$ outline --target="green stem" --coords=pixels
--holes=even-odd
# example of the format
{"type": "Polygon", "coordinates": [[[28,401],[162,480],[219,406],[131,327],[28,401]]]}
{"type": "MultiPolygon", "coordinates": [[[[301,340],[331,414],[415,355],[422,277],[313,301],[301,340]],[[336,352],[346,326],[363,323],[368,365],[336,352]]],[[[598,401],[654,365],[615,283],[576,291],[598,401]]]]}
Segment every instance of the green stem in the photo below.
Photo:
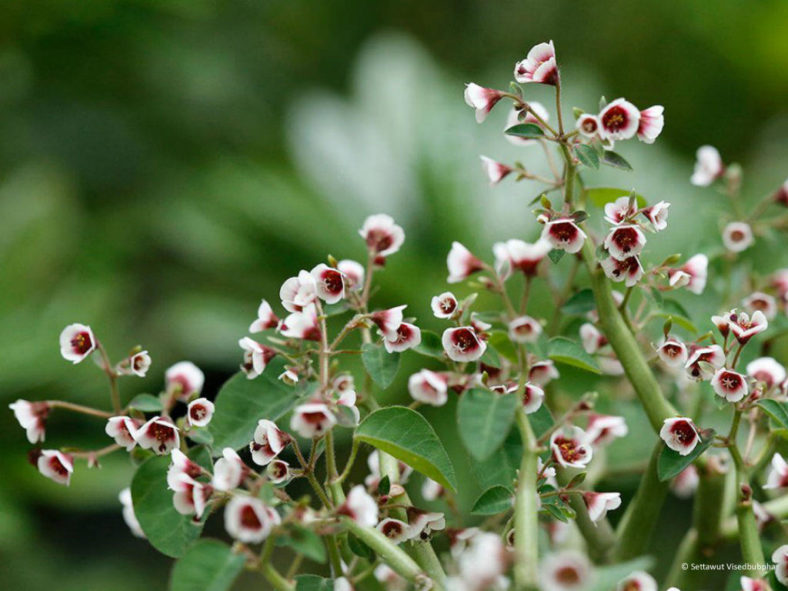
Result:
{"type": "MultiPolygon", "coordinates": [[[[761,504],[763,509],[779,521],[788,518],[788,495],[785,495],[761,504]]],[[[738,532],[738,523],[736,517],[731,517],[724,522],[721,531],[721,537],[727,541],[732,541],[736,539],[738,532]]]]}
{"type": "Polygon", "coordinates": [[[668,488],[669,482],[660,482],[657,472],[657,463],[663,444],[660,440],[652,452],[650,460],[636,493],[617,528],[617,541],[613,551],[613,555],[616,561],[625,561],[636,557],[644,553],[659,516],[668,488]]]}
{"type": "Polygon", "coordinates": [[[523,408],[518,406],[516,417],[517,426],[523,443],[523,454],[520,466],[514,512],[515,544],[516,557],[514,567],[516,589],[520,591],[536,589],[538,585],[538,516],[536,486],[537,482],[537,466],[536,439],[523,408]]]}
{"type": "Polygon", "coordinates": [[[416,562],[401,549],[390,541],[386,536],[376,529],[364,527],[346,516],[341,516],[341,522],[346,528],[368,546],[387,564],[396,572],[412,583],[416,583],[425,576],[416,562]]]}
{"type": "Polygon", "coordinates": [[[665,398],[658,383],[641,351],[637,342],[624,321],[612,297],[609,283],[600,269],[597,270],[592,248],[587,239],[582,251],[583,256],[591,276],[593,293],[595,298],[600,324],[605,335],[614,350],[648,417],[654,431],[658,433],[666,419],[677,415],[677,412],[665,398]]]}
{"type": "Polygon", "coordinates": [[[726,475],[715,470],[714,463],[708,463],[700,470],[700,477],[693,507],[693,526],[697,533],[699,549],[705,553],[710,552],[719,541],[725,503],[725,489],[726,475]]]}
{"type": "MultiPolygon", "coordinates": [[[[608,561],[610,552],[615,543],[615,536],[609,521],[605,518],[596,523],[590,519],[586,505],[582,497],[582,491],[576,491],[581,494],[573,494],[568,496],[568,502],[570,506],[576,513],[576,524],[582,536],[585,539],[590,558],[596,563],[604,563],[608,561]]],[[[557,475],[558,482],[562,485],[567,485],[573,475],[572,471],[560,470],[557,475]]]]}
{"type": "Polygon", "coordinates": [[[273,566],[270,562],[274,549],[276,536],[272,534],[266,540],[261,552],[260,561],[260,571],[266,579],[276,591],[295,591],[295,586],[284,578],[273,566]]]}
{"type": "Polygon", "coordinates": [[[698,554],[698,535],[696,529],[692,528],[687,531],[681,542],[675,556],[665,583],[669,587],[675,587],[681,589],[688,588],[688,579],[691,575],[690,571],[685,567],[686,564],[694,562],[698,554]]]}

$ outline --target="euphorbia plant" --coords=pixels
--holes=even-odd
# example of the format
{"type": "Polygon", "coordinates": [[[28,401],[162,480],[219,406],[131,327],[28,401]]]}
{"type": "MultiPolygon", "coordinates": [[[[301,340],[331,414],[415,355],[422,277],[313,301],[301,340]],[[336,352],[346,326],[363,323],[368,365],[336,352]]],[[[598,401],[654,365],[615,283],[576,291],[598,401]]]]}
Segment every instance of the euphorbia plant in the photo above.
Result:
{"type": "MultiPolygon", "coordinates": [[[[168,368],[160,395],[139,394],[124,403],[120,378],[146,375],[152,358],[139,347],[114,363],[89,325],[71,324],[60,334],[61,355],[75,364],[93,358],[109,380],[110,411],[57,400],[13,403],[12,408],[33,445],[44,441],[48,414],[58,408],[99,417],[113,442],[100,450],[36,449],[29,455],[42,474],[67,486],[80,459],[95,467],[103,455],[125,449],[136,468],[130,487],[119,494],[131,531],[177,561],[171,582],[175,589],[227,589],[243,568],[258,572],[274,589],[365,588],[373,578],[388,588],[563,590],[584,589],[651,590],[659,588],[642,559],[669,487],[682,497],[697,495],[693,518],[664,587],[698,589],[697,576],[681,567],[708,561],[723,541],[738,539],[742,561],[732,587],[750,591],[788,583],[788,552],[782,520],[788,515],[788,467],[779,450],[788,427],[786,371],[777,360],[752,352],[781,335],[768,329],[788,312],[788,269],[726,288],[731,297],[712,319],[697,319],[700,332],[679,304],[663,295],[676,289],[703,295],[710,271],[706,253],[649,261],[647,238],[668,228],[669,202],[649,202],[637,192],[587,186],[583,174],[602,165],[631,169],[614,145],[634,138],[653,144],[664,126],[661,105],[640,110],[624,98],[601,102],[597,114],[574,108],[574,127],[562,110],[560,75],[552,42],[538,44],[514,68],[515,83],[506,91],[468,84],[464,96],[480,123],[501,100],[512,103],[505,135],[517,145],[541,145],[551,176],[536,175],[520,163],[510,165],[482,156],[483,169],[493,185],[511,177],[544,183],[534,214],[544,229],[533,243],[514,237],[492,245],[489,261],[455,241],[447,253],[448,282],[469,293],[424,294],[435,319],[407,317],[407,303],[386,309],[375,305],[375,278],[404,244],[405,231],[385,213],[368,217],[359,232],[366,251],[365,263],[333,257],[284,281],[279,294],[283,313],[263,299],[247,336],[239,338],[241,370],[213,396],[203,396],[204,375],[187,360],[168,368]],[[598,412],[599,401],[614,402],[621,393],[634,392],[657,440],[634,497],[624,505],[620,492],[599,485],[608,469],[605,448],[617,439],[632,437],[624,417],[598,412]],[[462,485],[441,439],[419,410],[421,406],[442,407],[456,396],[458,431],[470,462],[494,467],[503,476],[479,495],[470,513],[488,518],[469,528],[454,496],[462,485]],[[406,379],[410,405],[383,405],[381,396],[395,381],[402,355],[423,357],[424,367],[406,379]],[[562,393],[561,365],[606,377],[595,391],[573,398],[562,393]],[[552,317],[537,318],[531,291],[537,281],[553,289],[552,317]],[[549,109],[532,100],[519,84],[545,84],[555,89],[554,125],[549,109]],[[198,540],[206,520],[221,514],[230,545],[216,540],[198,540]],[[704,426],[712,399],[728,421],[723,433],[704,426]],[[273,559],[281,546],[288,546],[293,565],[285,573],[273,559]],[[327,565],[313,574],[298,572],[303,557],[327,565]],[[421,473],[420,501],[412,501],[414,472],[421,473]],[[366,457],[370,475],[357,483],[358,465],[366,457]],[[735,500],[724,495],[726,479],[734,483],[735,500]],[[582,542],[566,543],[569,530],[578,532],[582,542]],[[614,528],[607,513],[623,511],[614,528]]],[[[714,147],[701,147],[692,183],[719,186],[730,198],[734,215],[721,234],[728,266],[761,235],[784,229],[785,218],[762,216],[787,203],[785,184],[747,214],[740,201],[741,171],[724,163],[714,147]]]]}

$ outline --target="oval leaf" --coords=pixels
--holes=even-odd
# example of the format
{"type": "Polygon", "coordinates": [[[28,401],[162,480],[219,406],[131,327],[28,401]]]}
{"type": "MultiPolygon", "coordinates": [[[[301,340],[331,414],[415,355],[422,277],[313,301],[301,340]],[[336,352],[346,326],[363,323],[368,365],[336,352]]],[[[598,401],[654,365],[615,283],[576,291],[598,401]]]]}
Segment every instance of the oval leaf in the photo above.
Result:
{"type": "Polygon", "coordinates": [[[518,124],[506,129],[505,134],[522,138],[539,138],[544,136],[544,133],[540,126],[532,123],[524,123],[522,124],[518,124]]]}
{"type": "Polygon", "coordinates": [[[312,531],[298,526],[292,525],[287,532],[276,539],[276,546],[288,546],[311,560],[322,564],[326,562],[326,550],[322,538],[312,531]]]}
{"type": "Polygon", "coordinates": [[[172,572],[170,586],[170,591],[226,591],[231,588],[234,581],[245,565],[245,557],[240,554],[233,553],[229,546],[217,540],[204,539],[195,543],[188,550],[175,564],[172,572]]]}
{"type": "Polygon", "coordinates": [[[309,574],[299,575],[295,577],[296,582],[295,591],[333,591],[334,587],[334,582],[330,579],[323,578],[317,575],[309,574]]]}
{"type": "Polygon", "coordinates": [[[251,441],[258,420],[265,418],[274,421],[282,416],[292,408],[296,399],[291,388],[277,379],[284,368],[284,360],[274,358],[268,365],[262,375],[252,380],[247,379],[245,374],[239,372],[224,384],[217,395],[215,413],[208,429],[213,437],[214,452],[220,454],[224,447],[239,449],[251,441]]]}
{"type": "Polygon", "coordinates": [[[780,403],[771,399],[761,399],[756,403],[759,407],[776,421],[781,427],[781,428],[788,429],[788,405],[780,403]]]}
{"type": "Polygon", "coordinates": [[[596,307],[595,301],[592,290],[586,288],[572,295],[563,305],[561,309],[564,314],[581,316],[592,310],[596,307]]]}
{"type": "Polygon", "coordinates": [[[630,171],[632,170],[632,166],[628,162],[627,160],[617,153],[612,151],[605,151],[602,158],[602,162],[607,165],[621,170],[630,171]]]}
{"type": "Polygon", "coordinates": [[[584,144],[580,144],[575,147],[575,153],[579,161],[586,166],[594,169],[598,169],[600,164],[599,157],[593,147],[584,144]]]}
{"type": "Polygon", "coordinates": [[[138,469],[132,481],[131,490],[134,511],[143,531],[152,545],[160,552],[171,557],[180,557],[199,536],[202,530],[202,524],[194,523],[192,516],[178,514],[173,505],[173,492],[167,488],[166,476],[170,461],[169,456],[154,456],[145,461],[138,469]]]}
{"type": "Polygon", "coordinates": [[[391,385],[395,377],[399,367],[400,356],[399,353],[390,353],[386,351],[383,345],[377,344],[367,343],[362,346],[362,361],[365,368],[377,385],[384,389],[391,385]]]}
{"type": "Polygon", "coordinates": [[[704,452],[706,451],[713,442],[714,438],[714,433],[711,429],[703,440],[699,442],[691,453],[685,456],[680,455],[680,454],[664,445],[658,459],[657,470],[659,480],[664,482],[675,477],[704,452]]]}
{"type": "Polygon", "coordinates": [[[494,486],[484,491],[474,504],[471,513],[479,515],[493,515],[504,512],[512,508],[513,502],[513,495],[512,491],[502,486],[494,486]]]}
{"type": "Polygon", "coordinates": [[[510,429],[514,419],[518,396],[514,393],[503,395],[483,389],[472,389],[461,396],[457,408],[457,414],[460,436],[468,452],[477,460],[483,460],[487,458],[502,445],[510,429]]]}
{"type": "Polygon", "coordinates": [[[150,394],[138,394],[128,404],[129,407],[143,412],[157,412],[162,410],[163,406],[159,398],[150,394]]]}
{"type": "Polygon", "coordinates": [[[590,355],[577,343],[565,337],[555,337],[548,342],[548,357],[554,361],[570,365],[597,374],[602,374],[594,358],[590,355]]]}
{"type": "Polygon", "coordinates": [[[421,341],[419,345],[413,348],[413,351],[422,355],[435,358],[441,360],[445,360],[444,352],[441,341],[441,337],[436,333],[428,330],[421,330],[421,341]]]}
{"type": "Polygon", "coordinates": [[[443,446],[433,428],[422,415],[410,409],[399,406],[394,406],[375,411],[366,417],[357,428],[355,436],[358,440],[365,442],[398,459],[447,488],[456,491],[456,478],[453,466],[443,446]]]}

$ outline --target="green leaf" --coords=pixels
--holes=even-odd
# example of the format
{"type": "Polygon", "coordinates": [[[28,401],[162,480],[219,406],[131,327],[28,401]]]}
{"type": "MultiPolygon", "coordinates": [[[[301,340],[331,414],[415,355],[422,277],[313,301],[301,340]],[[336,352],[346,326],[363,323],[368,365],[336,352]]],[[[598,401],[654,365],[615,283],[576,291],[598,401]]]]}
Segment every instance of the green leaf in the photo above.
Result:
{"type": "Polygon", "coordinates": [[[388,353],[382,344],[365,343],[362,347],[362,362],[367,372],[377,385],[383,389],[388,388],[393,381],[399,368],[400,353],[388,353]]]}
{"type": "Polygon", "coordinates": [[[348,545],[351,551],[354,554],[371,562],[375,560],[375,553],[369,546],[354,535],[348,532],[348,545]]]}
{"type": "Polygon", "coordinates": [[[421,414],[400,405],[377,410],[366,417],[360,424],[356,431],[355,438],[393,456],[452,491],[456,491],[456,478],[453,466],[440,440],[432,427],[421,414]]]}
{"type": "Polygon", "coordinates": [[[615,152],[606,150],[602,158],[602,162],[607,165],[618,169],[627,171],[631,171],[632,169],[631,165],[620,155],[615,152]]]}
{"type": "Polygon", "coordinates": [[[308,574],[296,576],[296,591],[333,591],[334,587],[334,582],[330,579],[326,579],[316,575],[308,574]]]}
{"type": "Polygon", "coordinates": [[[778,423],[781,428],[788,429],[788,405],[780,403],[771,399],[762,399],[757,402],[758,406],[778,423]]]}
{"type": "Polygon", "coordinates": [[[292,524],[287,533],[277,538],[276,543],[277,546],[288,546],[311,560],[321,564],[326,562],[326,549],[321,537],[312,531],[292,524]]]}
{"type": "Polygon", "coordinates": [[[170,580],[170,591],[227,591],[244,567],[246,559],[243,555],[234,553],[230,547],[224,543],[217,540],[205,539],[198,541],[188,549],[184,555],[175,563],[170,580]]]}
{"type": "Polygon", "coordinates": [[[230,447],[237,450],[246,445],[252,439],[258,420],[265,418],[274,421],[282,416],[294,406],[296,399],[291,388],[278,379],[284,368],[284,361],[275,357],[268,365],[262,375],[249,381],[243,373],[237,373],[222,386],[215,401],[215,414],[208,428],[214,439],[214,452],[220,454],[223,447],[230,447]]]}
{"type": "Polygon", "coordinates": [[[544,403],[537,411],[528,415],[529,421],[534,432],[537,437],[541,437],[545,433],[554,425],[554,420],[549,410],[544,403]]]}
{"type": "Polygon", "coordinates": [[[419,345],[413,348],[413,351],[422,355],[441,360],[445,359],[441,338],[437,333],[427,330],[421,330],[421,341],[419,345]]]}
{"type": "MultiPolygon", "coordinates": [[[[481,490],[497,485],[512,487],[517,475],[523,451],[522,444],[517,430],[513,429],[506,438],[502,446],[491,455],[488,459],[471,463],[473,472],[481,490]]],[[[535,415],[529,415],[530,419],[535,415]]]]}
{"type": "Polygon", "coordinates": [[[488,390],[480,389],[471,389],[460,397],[457,407],[457,415],[460,437],[469,453],[477,460],[483,460],[487,458],[502,445],[510,429],[513,422],[518,401],[516,393],[502,395],[488,390]]]}
{"type": "Polygon", "coordinates": [[[597,374],[602,374],[594,358],[585,351],[580,344],[565,337],[554,337],[547,344],[548,357],[554,361],[562,363],[597,374]]]}
{"type": "Polygon", "coordinates": [[[489,332],[488,345],[493,346],[499,355],[501,355],[513,362],[517,362],[517,350],[509,337],[507,332],[502,330],[493,330],[489,332]]]}
{"type": "Polygon", "coordinates": [[[178,514],[173,505],[173,492],[167,488],[166,476],[170,462],[169,456],[154,456],[147,460],[139,467],[132,480],[131,491],[134,511],[142,529],[151,544],[160,552],[171,557],[180,557],[199,536],[202,530],[202,524],[195,523],[191,516],[178,514]]]}
{"type": "Polygon", "coordinates": [[[209,429],[205,428],[192,428],[188,433],[188,438],[196,443],[211,446],[213,445],[213,436],[209,429]]]}
{"type": "Polygon", "coordinates": [[[552,249],[548,254],[551,261],[556,264],[566,255],[566,251],[558,249],[552,249]]]}
{"type": "Polygon", "coordinates": [[[163,405],[158,397],[150,394],[146,394],[142,393],[135,396],[128,404],[129,407],[143,412],[158,412],[163,410],[163,405]]]}
{"type": "Polygon", "coordinates": [[[557,519],[565,523],[568,523],[569,519],[565,513],[560,507],[555,504],[544,503],[541,508],[545,510],[557,519]]]}
{"type": "Polygon", "coordinates": [[[600,162],[599,157],[595,150],[591,146],[583,144],[578,144],[575,148],[575,153],[579,161],[586,166],[595,169],[599,169],[600,162]]]}
{"type": "Polygon", "coordinates": [[[472,514],[481,515],[493,515],[507,511],[511,509],[513,505],[513,492],[505,487],[501,486],[493,486],[482,493],[475,502],[471,511],[472,514]]]}
{"type": "Polygon", "coordinates": [[[671,316],[674,323],[680,326],[686,330],[694,334],[698,332],[696,326],[689,320],[690,316],[686,309],[676,300],[668,298],[663,298],[661,306],[666,314],[658,313],[657,315],[661,317],[671,316]]]}
{"type": "Polygon", "coordinates": [[[528,138],[532,139],[544,136],[544,132],[540,126],[532,123],[524,123],[522,124],[518,124],[506,129],[505,134],[522,138],[528,138]]]}
{"type": "Polygon", "coordinates": [[[572,295],[563,305],[561,309],[562,312],[567,315],[575,315],[580,316],[584,315],[588,312],[595,309],[596,305],[593,293],[591,289],[584,289],[572,295]]]}
{"type": "Polygon", "coordinates": [[[498,353],[492,345],[488,341],[488,345],[480,360],[484,364],[492,367],[499,368],[502,366],[501,360],[498,353]]]}
{"type": "Polygon", "coordinates": [[[714,438],[714,432],[710,431],[696,446],[690,454],[683,456],[664,445],[658,459],[657,470],[659,480],[664,482],[673,478],[680,473],[704,452],[706,451],[713,442],[714,438]]]}
{"type": "MultiPolygon", "coordinates": [[[[621,197],[627,197],[631,194],[630,190],[606,187],[599,187],[595,188],[590,188],[586,189],[587,200],[597,207],[602,208],[605,204],[613,202],[621,197]]],[[[647,200],[641,195],[636,193],[636,197],[639,208],[647,207],[647,200]]]]}

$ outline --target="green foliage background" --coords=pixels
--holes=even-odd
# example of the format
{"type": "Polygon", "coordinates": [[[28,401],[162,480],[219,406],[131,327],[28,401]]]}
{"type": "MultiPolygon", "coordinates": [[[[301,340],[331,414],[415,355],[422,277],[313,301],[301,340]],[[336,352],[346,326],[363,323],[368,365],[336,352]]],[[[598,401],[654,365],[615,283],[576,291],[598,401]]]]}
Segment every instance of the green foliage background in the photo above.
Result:
{"type": "MultiPolygon", "coordinates": [[[[147,380],[124,383],[124,397],[157,388],[167,365],[188,357],[207,370],[210,395],[241,359],[237,345],[263,296],[275,300],[281,280],[303,267],[310,268],[328,252],[338,257],[361,257],[363,250],[355,231],[367,213],[391,212],[406,229],[407,243],[382,275],[381,303],[404,304],[429,327],[428,296],[443,290],[444,257],[453,238],[488,254],[493,240],[536,235],[527,205],[538,189],[523,183],[487,188],[477,162],[479,152],[504,160],[539,158],[502,140],[503,111],[479,128],[461,98],[464,81],[503,87],[514,64],[534,42],[554,38],[567,89],[567,103],[593,110],[600,94],[627,97],[642,107],[661,102],[666,108],[666,130],[655,146],[625,145],[621,150],[635,167],[634,175],[605,171],[589,175],[595,185],[635,187],[649,199],[673,201],[670,229],[650,243],[650,261],[671,253],[720,250],[720,216],[730,215],[723,197],[688,185],[696,146],[708,142],[745,167],[745,198],[753,202],[785,181],[788,158],[788,44],[785,40],[788,4],[779,0],[743,3],[732,0],[671,2],[394,1],[128,0],[11,0],[0,5],[0,397],[4,406],[16,399],[62,398],[84,402],[103,401],[105,384],[90,363],[72,368],[58,356],[57,334],[69,321],[89,322],[116,357],[138,342],[149,349],[155,362],[147,380]]],[[[116,494],[131,478],[125,457],[108,457],[101,472],[79,467],[69,490],[42,479],[24,460],[28,445],[9,411],[0,414],[0,578],[9,589],[164,589],[170,563],[126,532],[116,494]]],[[[57,413],[50,422],[47,444],[103,444],[103,425],[57,413]]],[[[786,244],[766,239],[744,256],[760,274],[787,265],[786,244]]],[[[453,407],[430,414],[450,448],[459,449],[452,423],[453,407]]],[[[713,279],[708,297],[681,299],[703,321],[719,302],[713,279]]],[[[688,504],[672,501],[662,540],[690,514],[688,504]]],[[[401,372],[391,397],[400,397],[413,360],[401,372]]],[[[569,389],[581,393],[590,385],[576,378],[569,389]]],[[[539,305],[549,308],[545,291],[539,305]]]]}

